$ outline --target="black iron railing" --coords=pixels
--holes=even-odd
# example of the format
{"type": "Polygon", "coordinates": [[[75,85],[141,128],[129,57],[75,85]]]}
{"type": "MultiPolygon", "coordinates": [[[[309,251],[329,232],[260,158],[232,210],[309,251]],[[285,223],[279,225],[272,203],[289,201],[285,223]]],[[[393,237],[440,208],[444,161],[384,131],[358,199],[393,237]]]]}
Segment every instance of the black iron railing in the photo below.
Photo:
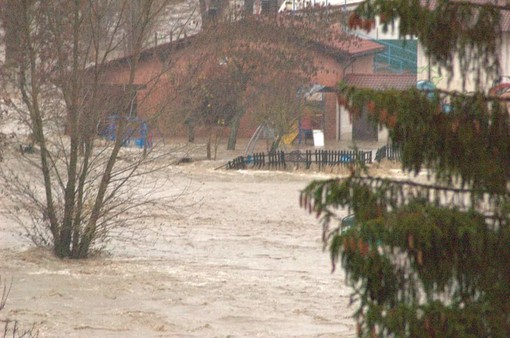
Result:
{"type": "Polygon", "coordinates": [[[246,156],[240,156],[227,163],[226,168],[231,169],[266,168],[271,169],[286,169],[290,166],[300,168],[309,169],[314,165],[319,169],[336,166],[348,166],[372,163],[372,151],[352,150],[311,150],[301,151],[298,150],[290,152],[279,151],[271,153],[256,153],[246,156]]]}

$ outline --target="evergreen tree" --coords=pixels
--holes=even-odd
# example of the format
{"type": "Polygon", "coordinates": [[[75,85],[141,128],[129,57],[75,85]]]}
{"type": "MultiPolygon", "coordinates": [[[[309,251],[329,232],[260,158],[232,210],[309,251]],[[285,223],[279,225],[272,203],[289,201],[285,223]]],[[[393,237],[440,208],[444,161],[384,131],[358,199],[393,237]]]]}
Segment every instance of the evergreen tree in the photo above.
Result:
{"type": "Polygon", "coordinates": [[[498,48],[501,18],[510,8],[508,1],[461,1],[371,0],[359,7],[349,22],[352,26],[359,26],[378,15],[388,28],[398,20],[401,35],[414,35],[419,39],[432,63],[446,70],[447,76],[474,77],[476,91],[469,94],[439,90],[428,92],[412,89],[404,92],[363,90],[340,84],[339,95],[354,114],[367,108],[374,122],[389,129],[391,142],[401,150],[403,171],[416,174],[427,168],[431,180],[400,180],[371,176],[368,169],[353,170],[348,178],[311,182],[301,194],[301,203],[308,211],[317,213],[323,223],[324,244],[329,248],[333,266],[339,261],[353,290],[352,300],[356,305],[355,317],[358,323],[358,335],[364,337],[388,336],[403,337],[510,337],[510,161],[509,114],[505,100],[484,90],[484,85],[499,74],[498,48]],[[356,225],[346,230],[333,223],[338,208],[347,208],[355,214],[356,225]],[[441,109],[441,102],[449,100],[451,109],[441,109]],[[460,74],[454,74],[456,61],[460,66],[460,74]]]}

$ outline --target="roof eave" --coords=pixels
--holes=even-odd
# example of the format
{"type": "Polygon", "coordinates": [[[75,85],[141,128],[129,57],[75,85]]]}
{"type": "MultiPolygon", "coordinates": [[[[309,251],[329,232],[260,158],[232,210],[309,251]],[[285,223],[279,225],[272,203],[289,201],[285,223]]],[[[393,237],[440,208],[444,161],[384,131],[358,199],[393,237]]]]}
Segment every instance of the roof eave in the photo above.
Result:
{"type": "Polygon", "coordinates": [[[356,58],[369,55],[376,54],[380,52],[384,51],[385,47],[379,47],[363,51],[356,53],[349,53],[349,54],[352,58],[356,58]]]}

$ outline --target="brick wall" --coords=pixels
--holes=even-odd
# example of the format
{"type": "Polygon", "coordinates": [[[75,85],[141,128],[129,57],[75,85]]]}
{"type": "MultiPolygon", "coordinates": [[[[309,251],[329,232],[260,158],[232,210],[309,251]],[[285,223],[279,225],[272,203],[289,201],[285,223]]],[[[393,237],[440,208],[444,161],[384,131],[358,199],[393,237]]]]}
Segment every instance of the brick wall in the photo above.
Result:
{"type": "MultiPolygon", "coordinates": [[[[166,62],[173,62],[175,70],[187,66],[187,62],[194,62],[194,56],[199,55],[191,48],[186,48],[170,53],[165,60],[156,54],[152,57],[147,57],[139,63],[134,82],[138,84],[146,84],[148,88],[138,91],[138,109],[140,117],[150,120],[152,116],[162,116],[155,127],[162,136],[187,137],[187,129],[179,112],[185,110],[185,106],[181,103],[179,95],[179,88],[175,86],[171,73],[161,73],[166,62]]],[[[312,81],[326,86],[334,87],[342,79],[344,72],[373,73],[373,56],[362,57],[352,62],[340,63],[332,58],[318,54],[317,65],[321,68],[312,81]]],[[[324,131],[326,140],[334,140],[336,136],[336,95],[328,92],[325,96],[324,115],[324,131]]],[[[120,63],[113,67],[109,67],[105,73],[104,82],[109,83],[127,83],[129,76],[129,68],[127,63],[120,63]]],[[[243,138],[250,138],[261,121],[254,113],[248,112],[241,120],[238,137],[243,138]]],[[[203,130],[197,129],[198,137],[205,136],[203,130]]],[[[228,135],[229,130],[225,127],[225,134],[228,135]]]]}

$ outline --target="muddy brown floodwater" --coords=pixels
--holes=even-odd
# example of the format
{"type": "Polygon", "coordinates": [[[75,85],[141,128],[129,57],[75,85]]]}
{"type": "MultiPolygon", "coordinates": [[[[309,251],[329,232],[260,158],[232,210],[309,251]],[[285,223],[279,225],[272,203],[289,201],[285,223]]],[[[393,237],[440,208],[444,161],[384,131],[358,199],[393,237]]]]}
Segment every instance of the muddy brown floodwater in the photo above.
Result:
{"type": "Polygon", "coordinates": [[[321,229],[315,217],[300,209],[298,201],[299,191],[318,174],[297,172],[213,170],[223,161],[201,161],[178,166],[169,166],[164,174],[175,179],[176,185],[189,185],[194,206],[172,217],[156,217],[148,226],[153,227],[157,236],[142,234],[138,245],[134,246],[126,242],[112,242],[107,249],[108,255],[77,261],[56,259],[47,250],[34,248],[20,233],[19,226],[3,216],[0,222],[0,276],[13,282],[6,307],[0,314],[0,319],[17,320],[24,328],[34,324],[41,337],[348,337],[355,336],[355,323],[352,317],[353,307],[348,307],[350,290],[345,284],[342,269],[332,274],[328,254],[322,251],[321,229]]]}

